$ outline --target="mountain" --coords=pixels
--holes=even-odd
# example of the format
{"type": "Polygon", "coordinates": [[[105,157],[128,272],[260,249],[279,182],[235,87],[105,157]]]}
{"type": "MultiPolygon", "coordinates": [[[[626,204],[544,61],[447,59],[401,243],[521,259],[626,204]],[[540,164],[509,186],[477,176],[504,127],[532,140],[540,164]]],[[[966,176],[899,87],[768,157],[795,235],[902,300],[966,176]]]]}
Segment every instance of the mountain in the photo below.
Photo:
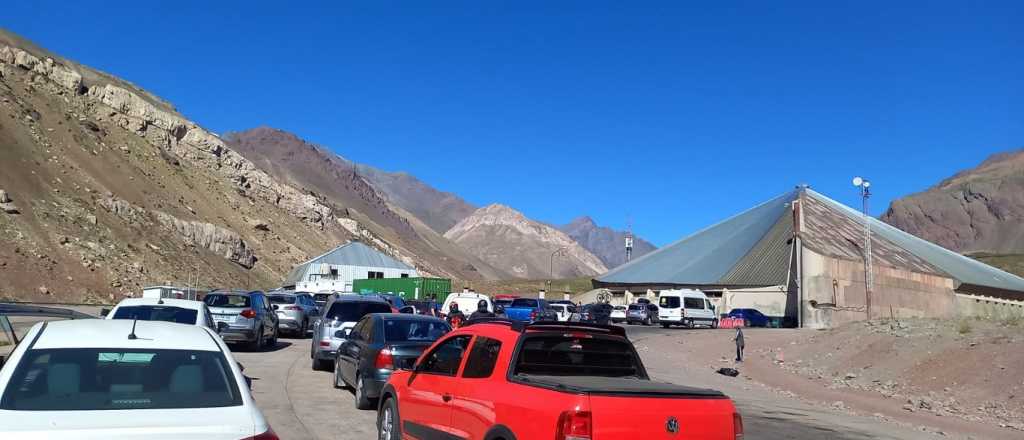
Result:
{"type": "Polygon", "coordinates": [[[958,173],[923,192],[895,200],[883,215],[882,220],[896,227],[955,251],[968,254],[1020,273],[1024,252],[1024,149],[993,155],[976,167],[958,173]]]}
{"type": "Polygon", "coordinates": [[[521,213],[507,206],[493,204],[479,209],[453,226],[444,236],[493,266],[507,268],[516,278],[548,279],[552,271],[555,278],[572,278],[599,274],[607,271],[607,267],[596,257],[564,233],[550,226],[528,219],[521,213]],[[566,249],[560,254],[552,257],[553,253],[562,248],[566,249]]]}
{"type": "MultiPolygon", "coordinates": [[[[597,257],[609,268],[614,268],[625,263],[625,241],[626,233],[609,228],[598,226],[589,216],[583,216],[575,219],[568,224],[557,227],[563,232],[597,257]]],[[[632,258],[636,258],[656,250],[654,245],[634,235],[634,242],[632,258]]]]}
{"type": "MultiPolygon", "coordinates": [[[[322,197],[341,208],[347,216],[357,219],[363,227],[389,244],[418,257],[420,269],[434,275],[465,280],[493,279],[508,276],[503,272],[492,267],[445,239],[427,224],[421,223],[421,218],[382,196],[378,187],[367,180],[362,171],[370,167],[360,167],[322,147],[305,141],[291,133],[268,127],[258,127],[244,131],[229,133],[225,136],[227,145],[276,179],[322,197]]],[[[423,199],[426,204],[435,199],[426,198],[438,192],[421,183],[417,184],[424,189],[398,190],[398,184],[390,185],[398,192],[410,195],[417,191],[428,196],[423,199]]]]}
{"type": "Polygon", "coordinates": [[[367,165],[357,165],[357,171],[382,193],[387,200],[415,216],[426,224],[439,234],[443,234],[458,222],[472,214],[477,208],[471,205],[461,198],[454,194],[437,190],[431,186],[424,183],[414,176],[403,172],[389,173],[367,165]]]}

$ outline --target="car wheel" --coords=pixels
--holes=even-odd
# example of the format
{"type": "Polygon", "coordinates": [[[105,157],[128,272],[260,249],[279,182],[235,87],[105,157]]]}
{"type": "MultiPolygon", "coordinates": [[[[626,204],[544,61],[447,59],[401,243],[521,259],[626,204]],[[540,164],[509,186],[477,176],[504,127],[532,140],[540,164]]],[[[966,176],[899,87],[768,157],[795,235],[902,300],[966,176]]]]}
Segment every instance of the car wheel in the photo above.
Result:
{"type": "Polygon", "coordinates": [[[326,360],[320,359],[314,355],[311,366],[313,371],[327,371],[329,367],[326,360]]]}
{"type": "Polygon", "coordinates": [[[263,343],[263,331],[261,327],[257,336],[254,340],[249,342],[247,347],[249,351],[258,351],[261,347],[263,343]]]}
{"type": "Polygon", "coordinates": [[[401,435],[400,426],[400,419],[398,415],[398,411],[394,399],[389,398],[382,406],[378,414],[377,424],[379,440],[399,440],[401,435]]]}
{"type": "Polygon", "coordinates": [[[273,334],[271,338],[267,341],[267,347],[272,349],[277,347],[279,329],[275,329],[273,334]]]}
{"type": "Polygon", "coordinates": [[[356,409],[365,410],[372,409],[373,405],[371,399],[366,395],[362,378],[357,372],[357,380],[354,388],[355,398],[354,400],[356,409]]]}
{"type": "Polygon", "coordinates": [[[307,334],[309,331],[308,324],[308,319],[304,319],[303,323],[302,324],[300,332],[298,336],[300,338],[304,338],[307,334]]]}
{"type": "Polygon", "coordinates": [[[711,324],[711,328],[713,329],[717,329],[718,327],[718,320],[716,319],[714,319],[711,324]]]}
{"type": "Polygon", "coordinates": [[[667,329],[671,326],[667,323],[662,323],[661,326],[665,329],[667,329]]]}

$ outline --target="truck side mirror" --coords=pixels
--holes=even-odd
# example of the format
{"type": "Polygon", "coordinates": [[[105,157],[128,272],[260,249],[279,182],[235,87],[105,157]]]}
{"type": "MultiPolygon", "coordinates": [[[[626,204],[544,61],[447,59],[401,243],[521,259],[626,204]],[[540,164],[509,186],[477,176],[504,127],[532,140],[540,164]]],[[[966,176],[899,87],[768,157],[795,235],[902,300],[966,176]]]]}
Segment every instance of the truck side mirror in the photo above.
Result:
{"type": "Polygon", "coordinates": [[[229,326],[226,322],[217,322],[216,329],[217,333],[220,334],[227,330],[229,326]]]}
{"type": "Polygon", "coordinates": [[[272,304],[272,309],[276,311],[277,310],[279,310],[279,305],[277,304],[272,304]]]}
{"type": "Polygon", "coordinates": [[[111,309],[109,308],[101,308],[100,312],[100,316],[105,318],[110,313],[111,309]]]}

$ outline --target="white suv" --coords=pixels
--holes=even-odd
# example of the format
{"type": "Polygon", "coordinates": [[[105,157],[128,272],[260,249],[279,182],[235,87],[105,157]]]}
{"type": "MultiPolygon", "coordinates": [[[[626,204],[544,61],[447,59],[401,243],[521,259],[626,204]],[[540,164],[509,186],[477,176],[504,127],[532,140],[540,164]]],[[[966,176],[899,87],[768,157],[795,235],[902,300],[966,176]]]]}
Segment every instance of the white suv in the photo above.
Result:
{"type": "Polygon", "coordinates": [[[150,439],[193,438],[233,440],[246,439],[274,440],[278,439],[254,403],[242,372],[222,339],[207,327],[154,321],[86,319],[82,320],[41,322],[32,327],[0,371],[0,439],[72,438],[77,439],[150,439]]]}
{"type": "Polygon", "coordinates": [[[202,326],[217,330],[217,327],[212,319],[208,308],[204,302],[191,300],[164,298],[127,298],[118,303],[104,318],[109,319],[136,319],[150,321],[163,321],[202,326]]]}

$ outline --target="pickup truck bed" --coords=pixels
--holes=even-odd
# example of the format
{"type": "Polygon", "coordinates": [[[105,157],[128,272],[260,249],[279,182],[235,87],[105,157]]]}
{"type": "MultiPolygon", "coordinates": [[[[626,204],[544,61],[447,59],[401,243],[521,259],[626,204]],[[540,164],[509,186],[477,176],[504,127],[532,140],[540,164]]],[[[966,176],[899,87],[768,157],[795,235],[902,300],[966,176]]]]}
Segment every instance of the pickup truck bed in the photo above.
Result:
{"type": "Polygon", "coordinates": [[[722,393],[715,390],[691,387],[640,379],[586,376],[552,376],[530,375],[516,375],[513,379],[528,385],[533,385],[567,392],[614,396],[638,396],[661,397],[697,398],[728,398],[722,393]]]}

